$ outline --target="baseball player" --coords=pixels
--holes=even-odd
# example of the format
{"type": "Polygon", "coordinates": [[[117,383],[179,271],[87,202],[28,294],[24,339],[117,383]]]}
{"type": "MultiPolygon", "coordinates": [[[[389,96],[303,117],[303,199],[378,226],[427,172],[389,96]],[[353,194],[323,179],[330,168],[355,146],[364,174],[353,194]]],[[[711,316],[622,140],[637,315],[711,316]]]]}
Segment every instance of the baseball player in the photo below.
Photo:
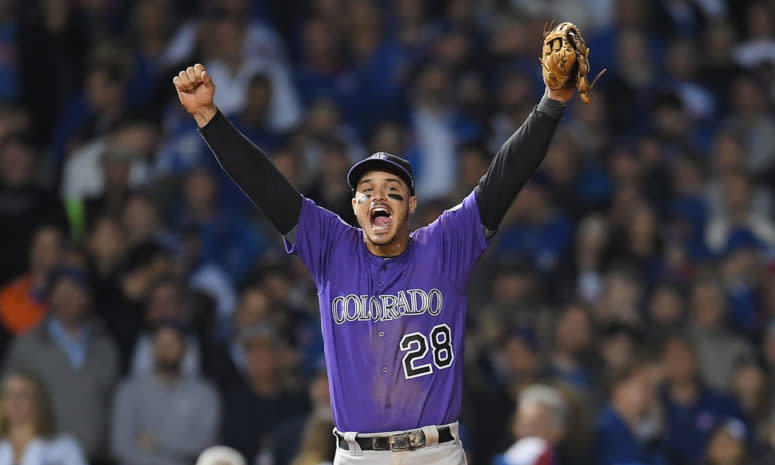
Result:
{"type": "Polygon", "coordinates": [[[466,464],[457,426],[461,399],[467,281],[473,267],[521,188],[540,164],[576,85],[583,99],[588,93],[586,51],[571,33],[579,34],[575,29],[546,34],[542,59],[547,86],[543,97],[520,128],[504,143],[477,187],[459,205],[448,210],[429,226],[410,232],[407,219],[418,207],[411,164],[394,154],[376,153],[354,165],[346,178],[353,193],[352,206],[360,228],[352,227],[298,192],[273,165],[268,157],[236,130],[212,102],[216,87],[202,64],[187,68],[172,79],[182,104],[195,119],[201,134],[224,169],[283,236],[286,252],[297,255],[309,269],[317,285],[337,449],[335,464],[466,464]]]}

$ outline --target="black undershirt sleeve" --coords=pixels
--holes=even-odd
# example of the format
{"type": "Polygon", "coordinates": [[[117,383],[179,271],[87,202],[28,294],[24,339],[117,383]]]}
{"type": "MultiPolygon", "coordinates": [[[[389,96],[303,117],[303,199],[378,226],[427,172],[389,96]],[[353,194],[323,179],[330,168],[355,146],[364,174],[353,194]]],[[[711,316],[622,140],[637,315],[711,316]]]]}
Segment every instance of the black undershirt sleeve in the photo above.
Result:
{"type": "Polygon", "coordinates": [[[474,191],[482,223],[489,236],[494,233],[519,192],[544,159],[553,135],[564,112],[565,103],[544,96],[522,125],[501,147],[474,191]]]}
{"type": "Polygon", "coordinates": [[[286,235],[294,229],[298,222],[301,211],[303,198],[295,188],[277,169],[263,151],[256,146],[237,130],[220,111],[199,131],[224,170],[282,235],[286,235]]]}

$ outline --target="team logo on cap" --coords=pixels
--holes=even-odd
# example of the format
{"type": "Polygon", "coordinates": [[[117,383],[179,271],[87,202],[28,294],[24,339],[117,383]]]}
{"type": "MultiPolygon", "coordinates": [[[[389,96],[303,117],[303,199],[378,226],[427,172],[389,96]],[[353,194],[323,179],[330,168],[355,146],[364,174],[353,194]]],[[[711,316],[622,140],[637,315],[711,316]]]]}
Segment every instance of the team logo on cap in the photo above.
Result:
{"type": "Polygon", "coordinates": [[[374,154],[369,158],[376,159],[383,159],[383,160],[388,158],[388,154],[387,154],[384,152],[379,152],[374,154]]]}

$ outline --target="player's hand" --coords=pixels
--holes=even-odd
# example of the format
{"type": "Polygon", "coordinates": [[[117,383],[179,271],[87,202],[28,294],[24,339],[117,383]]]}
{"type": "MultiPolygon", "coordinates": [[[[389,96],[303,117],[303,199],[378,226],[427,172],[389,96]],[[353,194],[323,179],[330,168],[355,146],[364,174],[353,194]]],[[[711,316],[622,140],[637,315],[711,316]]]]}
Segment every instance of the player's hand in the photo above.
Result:
{"type": "Polygon", "coordinates": [[[575,92],[575,88],[564,88],[552,89],[547,85],[545,88],[545,95],[551,99],[554,100],[566,102],[570,100],[575,92]]]}
{"type": "Polygon", "coordinates": [[[176,88],[179,99],[188,112],[194,117],[199,127],[205,126],[212,118],[216,114],[217,110],[213,102],[215,86],[210,76],[203,65],[197,64],[192,67],[188,67],[173,78],[173,83],[176,88]]]}

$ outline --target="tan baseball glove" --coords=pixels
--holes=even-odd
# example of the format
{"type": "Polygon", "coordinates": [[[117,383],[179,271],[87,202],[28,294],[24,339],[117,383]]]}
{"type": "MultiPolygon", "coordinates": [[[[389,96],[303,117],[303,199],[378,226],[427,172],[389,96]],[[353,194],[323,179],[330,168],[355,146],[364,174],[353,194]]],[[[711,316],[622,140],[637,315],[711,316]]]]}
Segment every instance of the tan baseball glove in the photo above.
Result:
{"type": "Polygon", "coordinates": [[[601,70],[590,85],[587,76],[591,68],[588,61],[589,50],[577,27],[572,22],[563,22],[555,26],[554,21],[544,28],[544,38],[542,55],[539,59],[542,65],[544,82],[550,89],[569,88],[576,88],[581,99],[586,103],[591,103],[591,90],[599,78],[606,70],[601,70]]]}

